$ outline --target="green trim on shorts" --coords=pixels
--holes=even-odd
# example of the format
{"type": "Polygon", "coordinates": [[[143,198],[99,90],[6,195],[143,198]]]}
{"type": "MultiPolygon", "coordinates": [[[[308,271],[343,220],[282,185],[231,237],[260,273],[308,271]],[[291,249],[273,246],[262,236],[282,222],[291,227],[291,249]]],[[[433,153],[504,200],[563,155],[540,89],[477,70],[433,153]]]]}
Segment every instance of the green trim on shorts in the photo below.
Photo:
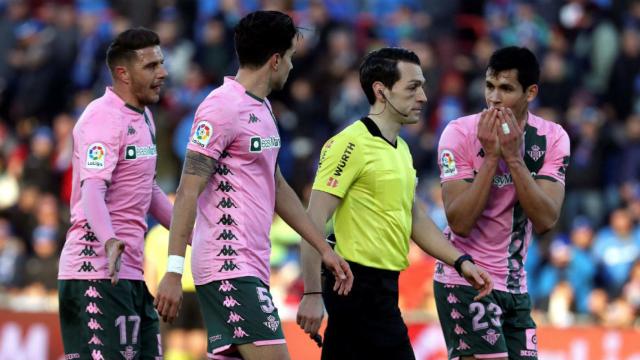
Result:
{"type": "Polygon", "coordinates": [[[59,298],[59,315],[66,359],[137,359],[154,360],[162,358],[162,350],[158,316],[153,304],[153,299],[144,282],[136,280],[120,280],[114,287],[109,280],[58,280],[59,298]]]}
{"type": "Polygon", "coordinates": [[[212,354],[225,353],[233,353],[235,345],[254,343],[258,345],[285,344],[284,335],[280,318],[277,309],[274,305],[268,286],[255,277],[242,277],[232,279],[213,281],[205,285],[197,285],[196,289],[208,334],[208,352],[212,354]]]}
{"type": "Polygon", "coordinates": [[[450,360],[463,356],[480,355],[529,360],[537,359],[537,348],[536,325],[531,316],[531,301],[528,294],[516,294],[495,290],[487,296],[477,301],[472,300],[477,295],[477,291],[470,286],[444,284],[434,280],[434,290],[438,315],[443,332],[450,360]]]}

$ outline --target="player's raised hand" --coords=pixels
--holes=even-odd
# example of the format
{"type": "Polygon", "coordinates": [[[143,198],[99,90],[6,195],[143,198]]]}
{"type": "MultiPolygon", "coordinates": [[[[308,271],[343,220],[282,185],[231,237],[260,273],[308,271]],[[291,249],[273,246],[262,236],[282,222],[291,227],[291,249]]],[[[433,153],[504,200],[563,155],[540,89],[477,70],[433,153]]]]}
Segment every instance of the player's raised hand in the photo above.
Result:
{"type": "Polygon", "coordinates": [[[322,261],[327,269],[333,273],[335,277],[335,283],[333,290],[338,292],[339,295],[347,295],[350,291],[352,287],[354,278],[348,263],[338,255],[332,249],[328,247],[328,249],[322,253],[322,261]]]}
{"type": "Polygon", "coordinates": [[[500,125],[497,132],[499,138],[501,154],[503,158],[507,163],[511,160],[518,160],[522,159],[523,155],[521,152],[521,148],[523,140],[523,129],[518,123],[511,109],[507,108],[501,108],[498,114],[497,118],[500,125]]]}
{"type": "Polygon", "coordinates": [[[302,299],[297,313],[296,320],[297,324],[308,334],[312,336],[318,333],[324,316],[324,308],[322,294],[318,293],[304,295],[302,299]]]}
{"type": "Polygon", "coordinates": [[[111,238],[105,242],[105,252],[107,256],[108,262],[108,275],[111,280],[112,285],[116,285],[119,279],[119,274],[121,262],[121,258],[123,251],[124,253],[125,246],[124,242],[115,238],[111,238]]]}
{"type": "Polygon", "coordinates": [[[474,300],[478,300],[489,294],[493,288],[493,282],[489,274],[485,270],[481,268],[476,266],[473,262],[469,261],[464,261],[461,265],[461,272],[463,276],[475,289],[479,291],[479,294],[474,297],[474,300]]]}
{"type": "Polygon", "coordinates": [[[500,145],[499,138],[497,133],[499,124],[498,115],[498,110],[492,107],[492,108],[483,110],[480,116],[480,119],[478,123],[477,133],[477,137],[487,157],[500,157],[500,145]]]}
{"type": "Polygon", "coordinates": [[[166,272],[159,285],[154,304],[159,314],[165,322],[172,322],[178,315],[181,305],[183,294],[181,280],[181,274],[170,272],[166,272]]]}

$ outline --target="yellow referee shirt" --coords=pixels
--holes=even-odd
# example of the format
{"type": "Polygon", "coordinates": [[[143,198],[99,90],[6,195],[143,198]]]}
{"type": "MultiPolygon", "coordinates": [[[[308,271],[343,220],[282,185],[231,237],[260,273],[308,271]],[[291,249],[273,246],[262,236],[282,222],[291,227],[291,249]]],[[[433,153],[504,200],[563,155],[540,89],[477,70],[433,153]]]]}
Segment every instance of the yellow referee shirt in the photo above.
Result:
{"type": "Polygon", "coordinates": [[[313,189],[332,194],[342,199],[333,216],[335,233],[337,241],[336,251],[347,260],[366,266],[381,269],[399,271],[409,266],[407,257],[412,224],[412,211],[416,180],[416,175],[408,145],[398,136],[396,144],[391,144],[384,138],[376,124],[369,117],[357,121],[327,141],[322,150],[313,189]]]}

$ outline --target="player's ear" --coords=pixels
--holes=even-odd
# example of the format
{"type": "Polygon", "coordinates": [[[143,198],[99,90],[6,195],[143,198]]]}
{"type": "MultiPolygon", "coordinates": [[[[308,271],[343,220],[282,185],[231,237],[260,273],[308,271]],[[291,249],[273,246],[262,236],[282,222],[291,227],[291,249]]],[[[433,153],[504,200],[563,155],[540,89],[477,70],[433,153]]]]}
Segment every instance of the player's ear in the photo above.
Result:
{"type": "Polygon", "coordinates": [[[113,69],[114,80],[118,80],[126,84],[129,84],[131,80],[130,76],[130,72],[128,70],[126,66],[118,65],[120,66],[115,66],[114,71],[113,69]]]}
{"type": "Polygon", "coordinates": [[[384,93],[384,91],[385,87],[383,83],[379,81],[377,81],[372,84],[373,91],[377,101],[384,102],[386,99],[384,93]]]}
{"type": "Polygon", "coordinates": [[[537,84],[533,84],[528,87],[525,92],[527,97],[527,101],[530,102],[531,102],[536,98],[539,88],[537,84]]]}
{"type": "Polygon", "coordinates": [[[282,58],[280,54],[279,53],[275,53],[270,57],[269,62],[270,69],[274,71],[275,72],[277,72],[281,62],[282,62],[282,58]]]}

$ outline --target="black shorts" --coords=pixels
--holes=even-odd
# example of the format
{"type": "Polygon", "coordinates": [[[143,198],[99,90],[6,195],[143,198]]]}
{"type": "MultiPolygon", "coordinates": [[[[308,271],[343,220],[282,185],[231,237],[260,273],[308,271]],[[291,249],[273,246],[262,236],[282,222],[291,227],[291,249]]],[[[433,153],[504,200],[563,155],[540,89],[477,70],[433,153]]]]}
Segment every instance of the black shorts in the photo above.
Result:
{"type": "Polygon", "coordinates": [[[354,285],[348,296],[341,296],[332,290],[335,280],[332,274],[324,275],[323,286],[323,297],[328,314],[328,323],[325,331],[322,355],[322,360],[375,359],[415,360],[408,334],[407,328],[403,321],[398,305],[398,282],[399,272],[372,268],[349,262],[352,271],[354,275],[354,285]]]}

